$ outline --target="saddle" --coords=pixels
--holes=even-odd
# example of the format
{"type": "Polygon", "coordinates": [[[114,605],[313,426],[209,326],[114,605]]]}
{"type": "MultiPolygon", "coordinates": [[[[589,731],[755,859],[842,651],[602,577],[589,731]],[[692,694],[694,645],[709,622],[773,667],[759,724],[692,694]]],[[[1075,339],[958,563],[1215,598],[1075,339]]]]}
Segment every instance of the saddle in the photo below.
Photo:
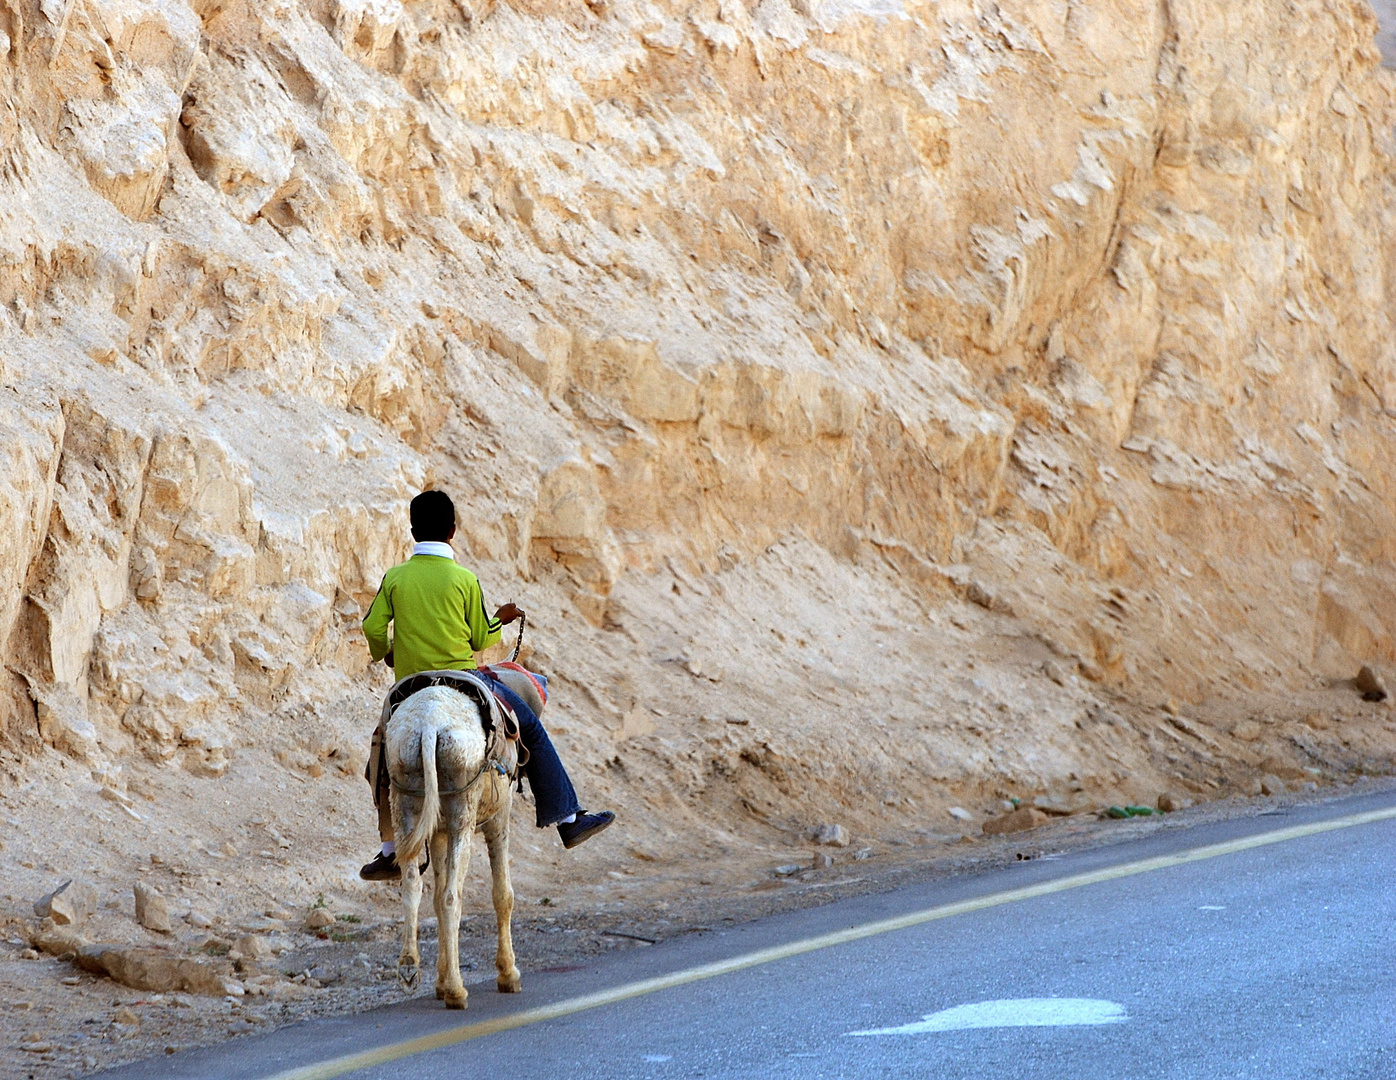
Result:
{"type": "Polygon", "coordinates": [[[418,672],[399,681],[389,690],[384,702],[381,724],[384,728],[392,714],[401,703],[414,694],[429,687],[446,686],[459,692],[472,699],[480,709],[482,728],[488,738],[500,730],[509,741],[517,742],[519,735],[518,720],[512,709],[483,679],[473,672],[456,670],[418,672]]]}

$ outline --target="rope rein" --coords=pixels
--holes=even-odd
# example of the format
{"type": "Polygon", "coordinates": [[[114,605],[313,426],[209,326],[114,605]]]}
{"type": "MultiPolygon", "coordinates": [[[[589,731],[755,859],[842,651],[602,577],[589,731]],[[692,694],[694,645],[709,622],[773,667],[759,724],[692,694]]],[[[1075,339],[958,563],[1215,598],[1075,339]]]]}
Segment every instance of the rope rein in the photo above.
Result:
{"type": "Polygon", "coordinates": [[[510,662],[515,662],[519,656],[522,644],[527,617],[525,612],[520,610],[520,623],[516,642],[512,653],[509,659],[510,662]]]}

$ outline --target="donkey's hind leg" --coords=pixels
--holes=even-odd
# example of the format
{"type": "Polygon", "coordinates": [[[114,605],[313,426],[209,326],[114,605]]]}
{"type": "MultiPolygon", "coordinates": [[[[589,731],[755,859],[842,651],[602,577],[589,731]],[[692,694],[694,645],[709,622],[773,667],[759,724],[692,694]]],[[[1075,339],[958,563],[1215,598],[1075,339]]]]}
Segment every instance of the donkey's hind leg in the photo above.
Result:
{"type": "Polygon", "coordinates": [[[470,838],[468,830],[461,828],[457,813],[448,813],[449,832],[436,834],[438,842],[433,844],[432,859],[436,867],[435,888],[435,907],[438,920],[438,954],[436,995],[449,1008],[464,1009],[467,1003],[467,992],[464,987],[460,968],[459,949],[462,887],[470,856],[470,838]]]}
{"type": "MultiPolygon", "coordinates": [[[[420,974],[420,957],[418,943],[418,925],[420,904],[422,895],[422,882],[416,859],[410,859],[401,869],[402,898],[404,907],[402,941],[398,965],[398,976],[403,989],[410,992],[417,988],[420,974]]],[[[394,805],[394,828],[396,836],[406,836],[410,826],[405,820],[402,811],[394,805]]],[[[393,794],[395,804],[398,797],[393,794]]]]}
{"type": "Polygon", "coordinates": [[[497,916],[498,936],[496,965],[498,990],[502,993],[518,993],[521,989],[521,977],[517,966],[513,947],[511,926],[514,897],[510,877],[508,849],[509,801],[506,797],[502,809],[482,825],[491,864],[493,905],[497,916]]]}

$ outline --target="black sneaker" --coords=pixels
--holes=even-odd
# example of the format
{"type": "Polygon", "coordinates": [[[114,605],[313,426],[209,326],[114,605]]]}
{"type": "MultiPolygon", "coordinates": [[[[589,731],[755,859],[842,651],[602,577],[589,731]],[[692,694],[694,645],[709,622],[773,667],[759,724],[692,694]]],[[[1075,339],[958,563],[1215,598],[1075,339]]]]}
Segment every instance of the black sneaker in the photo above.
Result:
{"type": "Polygon", "coordinates": [[[359,873],[360,878],[367,881],[384,881],[401,879],[401,872],[394,856],[381,852],[369,863],[363,866],[359,873]]]}
{"type": "Polygon", "coordinates": [[[557,828],[565,848],[572,849],[609,827],[615,820],[614,812],[605,811],[595,814],[580,812],[572,823],[558,823],[557,828]]]}
{"type": "MultiPolygon", "coordinates": [[[[399,880],[401,876],[401,871],[394,856],[380,852],[370,863],[363,866],[359,873],[360,878],[367,881],[380,881],[399,880]]],[[[429,854],[425,861],[421,864],[419,872],[424,873],[429,865],[429,854]]]]}

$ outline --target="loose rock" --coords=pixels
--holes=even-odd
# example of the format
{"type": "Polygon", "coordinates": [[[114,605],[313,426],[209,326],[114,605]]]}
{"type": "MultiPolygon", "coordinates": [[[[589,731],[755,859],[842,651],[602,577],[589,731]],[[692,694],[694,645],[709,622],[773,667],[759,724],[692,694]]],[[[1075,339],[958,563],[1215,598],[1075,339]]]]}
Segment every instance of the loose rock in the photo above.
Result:
{"type": "Polygon", "coordinates": [[[42,919],[50,918],[59,926],[80,926],[95,911],[98,901],[98,893],[92,885],[79,879],[69,879],[34,903],[33,908],[35,915],[42,919]]]}
{"type": "Polygon", "coordinates": [[[949,808],[947,812],[955,819],[967,821],[972,819],[972,814],[967,810],[962,807],[956,806],[949,808]]]}
{"type": "Polygon", "coordinates": [[[1048,820],[1048,815],[1035,807],[1020,807],[1010,813],[986,820],[981,827],[985,835],[995,835],[1013,833],[1029,830],[1040,826],[1048,820]]]}
{"type": "Polygon", "coordinates": [[[1090,808],[1092,804],[1088,796],[1081,793],[1075,793],[1071,795],[1043,795],[1035,797],[1032,801],[1032,806],[1050,815],[1066,816],[1080,813],[1090,808]]]}
{"type": "Polygon", "coordinates": [[[326,910],[317,908],[311,911],[305,921],[304,925],[307,930],[312,931],[322,930],[334,925],[335,921],[334,917],[326,910]]]}
{"type": "Polygon", "coordinates": [[[31,938],[31,943],[38,951],[61,957],[76,953],[87,944],[86,939],[71,926],[58,926],[50,916],[43,920],[38,930],[31,938]]]}
{"type": "Polygon", "coordinates": [[[1159,810],[1165,812],[1175,812],[1183,809],[1189,804],[1189,800],[1173,792],[1164,792],[1158,796],[1156,805],[1159,810]]]}
{"type": "Polygon", "coordinates": [[[137,882],[134,887],[136,921],[147,929],[161,933],[170,933],[172,928],[170,917],[165,899],[158,891],[143,882],[137,882]]]}
{"type": "Polygon", "coordinates": [[[222,976],[209,962],[176,955],[163,949],[131,948],[108,944],[96,944],[81,949],[77,956],[78,965],[87,971],[107,975],[115,981],[132,988],[157,992],[182,991],[199,994],[221,995],[225,993],[222,976]]]}
{"type": "Polygon", "coordinates": [[[1276,776],[1267,773],[1260,778],[1260,794],[1267,796],[1271,796],[1284,793],[1287,789],[1285,781],[1276,776]]]}
{"type": "Polygon", "coordinates": [[[849,845],[850,839],[847,830],[840,824],[821,824],[813,832],[812,840],[819,845],[828,846],[845,847],[849,845]]]}
{"type": "Polygon", "coordinates": [[[1363,665],[1354,681],[1355,688],[1361,693],[1364,700],[1376,702],[1385,700],[1389,696],[1382,677],[1371,665],[1363,665]]]}
{"type": "Polygon", "coordinates": [[[261,962],[272,958],[274,951],[267,939],[259,935],[249,934],[238,939],[229,954],[230,958],[234,959],[239,971],[245,971],[253,968],[261,962]]]}

